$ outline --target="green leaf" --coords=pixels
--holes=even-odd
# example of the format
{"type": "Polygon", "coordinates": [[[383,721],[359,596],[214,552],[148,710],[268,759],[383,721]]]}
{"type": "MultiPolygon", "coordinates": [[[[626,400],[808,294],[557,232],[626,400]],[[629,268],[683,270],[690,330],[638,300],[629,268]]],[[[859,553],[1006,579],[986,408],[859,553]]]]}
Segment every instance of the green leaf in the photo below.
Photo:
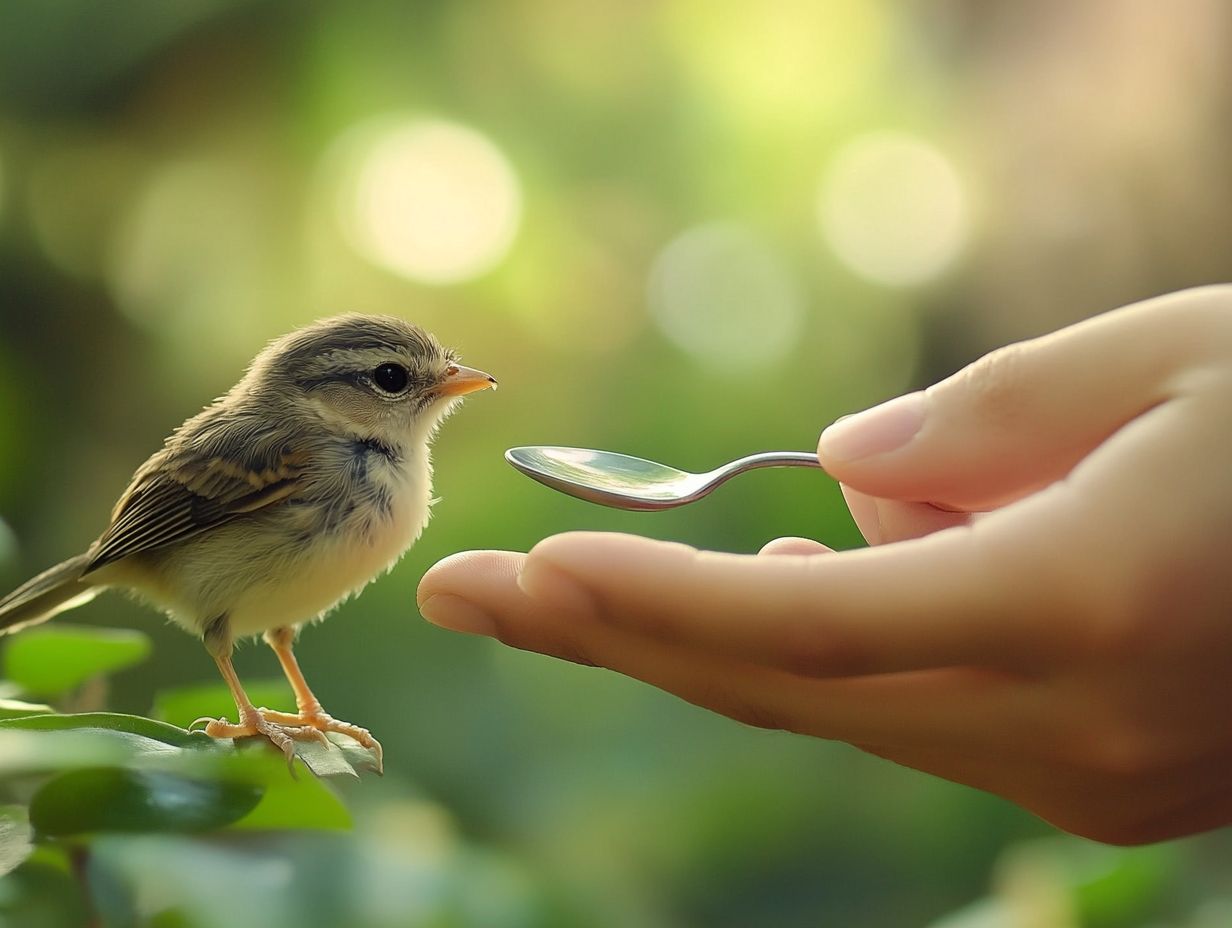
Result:
{"type": "Polygon", "coordinates": [[[319,777],[342,776],[358,777],[360,770],[377,770],[375,756],[352,739],[336,733],[327,733],[325,743],[317,741],[297,741],[295,745],[297,755],[313,774],[319,777]]]}
{"type": "Polygon", "coordinates": [[[104,764],[123,764],[133,757],[133,748],[104,732],[39,732],[0,730],[0,779],[59,772],[104,764]]]}
{"type": "Polygon", "coordinates": [[[30,822],[40,835],[61,836],[100,832],[196,832],[217,829],[241,819],[257,806],[263,791],[259,786],[220,780],[200,780],[162,772],[111,768],[95,768],[67,772],[51,780],[35,793],[30,804],[30,822]]]}
{"type": "Polygon", "coordinates": [[[74,770],[86,767],[123,766],[188,775],[222,777],[253,782],[277,775],[246,752],[237,752],[229,742],[220,743],[200,733],[192,733],[154,721],[126,715],[105,713],[89,713],[77,715],[42,715],[0,721],[0,778],[74,770]]]}
{"type": "MultiPolygon", "coordinates": [[[[227,777],[232,780],[271,785],[291,778],[283,754],[262,738],[219,740],[151,719],[116,713],[83,713],[27,716],[0,720],[0,777],[78,769],[93,766],[123,766],[195,776],[227,777]]],[[[314,740],[296,741],[294,751],[310,772],[319,777],[344,776],[357,777],[362,770],[376,770],[375,756],[348,737],[330,732],[327,745],[314,740]]]]}
{"type": "MultiPolygon", "coordinates": [[[[154,715],[171,723],[186,725],[201,717],[235,717],[234,700],[224,684],[180,688],[161,692],[155,698],[154,715]]],[[[327,733],[328,745],[310,741],[296,742],[295,753],[315,776],[357,776],[361,770],[378,770],[374,755],[350,738],[334,733],[327,733]]],[[[294,705],[294,696],[284,678],[245,684],[248,694],[255,704],[276,707],[294,705]]]]}
{"type": "Polygon", "coordinates": [[[0,699],[0,720],[18,718],[25,716],[54,713],[53,708],[45,704],[27,702],[15,699],[0,699]]]}
{"type": "Polygon", "coordinates": [[[193,732],[159,721],[121,713],[92,712],[88,713],[40,715],[0,720],[0,729],[39,731],[105,730],[129,733],[175,746],[205,746],[216,742],[199,732],[193,732]]]}
{"type": "Polygon", "coordinates": [[[246,816],[230,827],[234,829],[255,830],[306,829],[349,830],[352,826],[352,819],[345,805],[327,784],[314,777],[300,777],[293,779],[288,775],[269,785],[257,806],[246,816]]]}
{"type": "Polygon", "coordinates": [[[382,770],[377,760],[376,751],[365,748],[353,739],[340,733],[329,732],[326,737],[343,752],[344,756],[357,775],[362,772],[367,771],[381,774],[382,770]]]}
{"type": "MultiPolygon", "coordinates": [[[[231,743],[134,716],[95,713],[72,716],[44,716],[0,722],[0,777],[49,773],[66,775],[75,772],[96,776],[99,768],[196,782],[213,782],[221,789],[256,790],[262,802],[242,811],[244,829],[348,829],[351,825],[348,811],[333,791],[313,777],[293,777],[281,752],[259,739],[231,743]]],[[[345,751],[335,744],[328,749],[312,741],[296,745],[308,749],[310,769],[332,775],[356,775],[345,751]]],[[[110,794],[97,792],[92,795],[79,793],[79,802],[114,803],[110,794]]]]}
{"type": "Polygon", "coordinates": [[[57,624],[33,629],[11,639],[4,652],[4,673],[27,692],[43,696],[56,696],[66,693],[92,677],[113,672],[141,662],[151,652],[148,636],[134,630],[98,628],[57,624]]]}
{"type": "Polygon", "coordinates": [[[33,849],[31,837],[32,833],[26,810],[19,806],[1,806],[0,811],[0,876],[8,874],[27,859],[33,849]]]}
{"type": "MultiPolygon", "coordinates": [[[[200,717],[224,717],[235,718],[235,703],[227,687],[220,682],[216,684],[206,684],[160,691],[155,697],[152,715],[174,725],[187,726],[200,717]]],[[[294,698],[291,690],[284,678],[263,680],[245,681],[245,689],[255,705],[275,708],[294,705],[294,698]]]]}
{"type": "MultiPolygon", "coordinates": [[[[167,772],[185,776],[222,778],[252,784],[275,785],[292,779],[283,754],[263,738],[219,740],[154,720],[117,713],[62,714],[42,715],[0,720],[0,777],[108,766],[167,772]]],[[[294,751],[310,772],[319,777],[342,776],[357,777],[362,770],[376,770],[374,755],[347,737],[330,732],[327,745],[314,740],[296,741],[294,751]]]]}

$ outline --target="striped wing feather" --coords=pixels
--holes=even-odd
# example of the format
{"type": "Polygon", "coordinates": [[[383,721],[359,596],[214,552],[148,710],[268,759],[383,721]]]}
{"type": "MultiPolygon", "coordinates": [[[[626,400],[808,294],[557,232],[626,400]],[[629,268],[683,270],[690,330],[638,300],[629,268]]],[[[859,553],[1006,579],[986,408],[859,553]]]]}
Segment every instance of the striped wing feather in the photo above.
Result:
{"type": "Polygon", "coordinates": [[[267,451],[249,446],[247,460],[216,456],[204,460],[165,449],[143,466],[116,507],[109,527],[90,549],[85,574],[128,556],[174,544],[242,516],[271,506],[291,496],[300,487],[304,458],[283,442],[272,442],[267,451]]]}

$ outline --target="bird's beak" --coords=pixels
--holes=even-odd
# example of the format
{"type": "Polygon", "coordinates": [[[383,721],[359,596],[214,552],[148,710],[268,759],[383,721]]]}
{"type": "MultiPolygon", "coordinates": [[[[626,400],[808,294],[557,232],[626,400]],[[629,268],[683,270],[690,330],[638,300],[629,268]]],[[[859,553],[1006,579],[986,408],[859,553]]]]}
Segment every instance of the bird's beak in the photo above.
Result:
{"type": "Polygon", "coordinates": [[[496,389],[497,381],[491,376],[483,371],[455,364],[451,364],[447,370],[446,375],[434,391],[438,396],[455,397],[489,388],[496,389]]]}

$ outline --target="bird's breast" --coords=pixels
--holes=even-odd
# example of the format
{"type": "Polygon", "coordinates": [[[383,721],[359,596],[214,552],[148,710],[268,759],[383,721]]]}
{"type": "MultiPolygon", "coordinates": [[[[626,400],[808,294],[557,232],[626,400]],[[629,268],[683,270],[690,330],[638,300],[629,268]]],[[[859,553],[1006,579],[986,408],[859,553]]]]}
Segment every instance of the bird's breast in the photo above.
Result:
{"type": "Polygon", "coordinates": [[[426,453],[408,461],[369,461],[367,479],[355,488],[351,511],[338,527],[334,539],[335,546],[351,553],[359,571],[371,569],[368,578],[389,568],[420,535],[430,514],[431,478],[426,453]]]}
{"type": "Polygon", "coordinates": [[[421,534],[429,515],[431,492],[431,470],[425,453],[408,460],[366,460],[352,471],[328,498],[316,504],[300,504],[305,521],[295,553],[289,552],[280,570],[247,588],[230,612],[233,632],[240,636],[283,625],[300,623],[320,616],[342,600],[360,591],[369,581],[389,570],[421,534]]]}

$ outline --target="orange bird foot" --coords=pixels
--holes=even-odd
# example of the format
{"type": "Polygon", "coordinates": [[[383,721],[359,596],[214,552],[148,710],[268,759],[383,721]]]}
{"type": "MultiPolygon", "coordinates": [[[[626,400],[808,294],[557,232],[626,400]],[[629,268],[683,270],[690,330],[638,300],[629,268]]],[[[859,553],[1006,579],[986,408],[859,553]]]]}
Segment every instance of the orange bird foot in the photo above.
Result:
{"type": "Polygon", "coordinates": [[[383,775],[383,748],[379,741],[366,729],[348,722],[338,720],[321,710],[292,713],[286,713],[267,709],[263,707],[257,710],[268,721],[299,728],[307,728],[321,733],[332,732],[343,734],[354,740],[364,748],[373,752],[375,756],[378,774],[383,775]]]}
{"type": "Polygon", "coordinates": [[[190,729],[205,723],[204,733],[216,739],[231,739],[249,737],[265,737],[283,752],[289,765],[295,756],[295,741],[317,740],[323,743],[327,741],[322,731],[314,727],[298,725],[294,726],[283,724],[278,720],[268,717],[265,710],[253,709],[241,712],[240,724],[233,724],[224,719],[200,718],[193,722],[190,729]]]}
{"type": "Polygon", "coordinates": [[[383,748],[367,729],[336,719],[324,712],[290,713],[256,707],[241,713],[241,723],[233,724],[224,719],[199,718],[189,728],[205,723],[205,734],[218,739],[230,739],[263,736],[281,750],[290,765],[295,755],[295,742],[314,740],[329,745],[325,732],[336,732],[347,736],[375,754],[377,774],[383,774],[383,748]]]}

